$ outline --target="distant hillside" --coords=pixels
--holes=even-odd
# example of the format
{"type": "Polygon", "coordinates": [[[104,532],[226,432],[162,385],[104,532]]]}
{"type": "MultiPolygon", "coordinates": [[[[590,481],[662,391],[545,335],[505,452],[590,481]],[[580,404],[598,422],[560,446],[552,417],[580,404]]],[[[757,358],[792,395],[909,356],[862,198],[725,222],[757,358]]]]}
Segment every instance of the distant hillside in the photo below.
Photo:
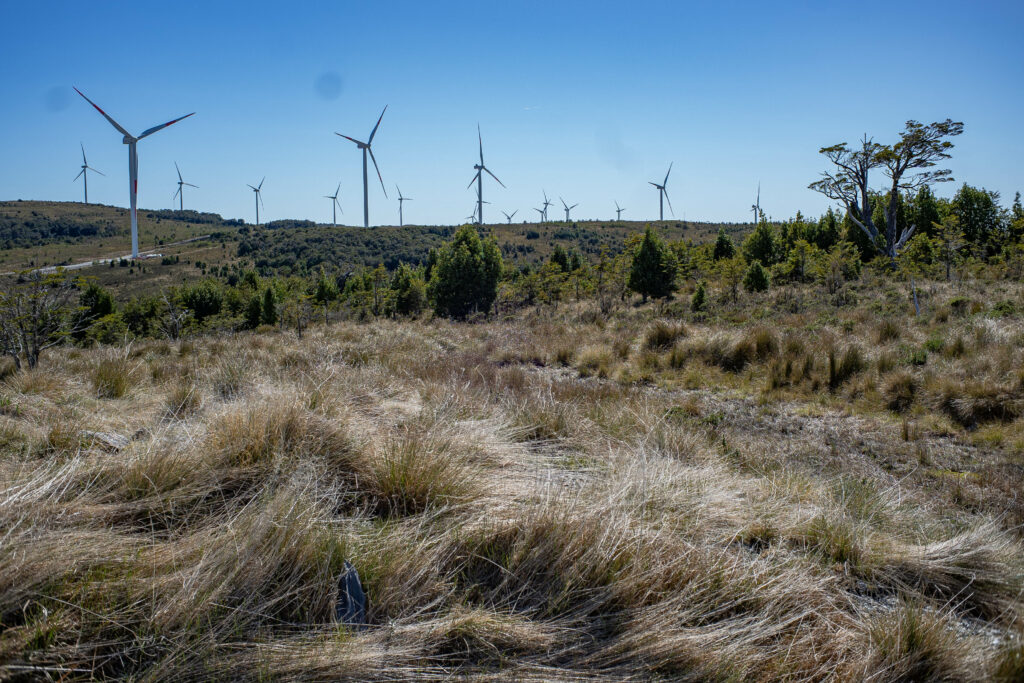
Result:
{"type": "MultiPolygon", "coordinates": [[[[301,220],[280,220],[258,228],[236,219],[225,219],[217,214],[191,211],[139,210],[140,250],[168,257],[156,262],[148,261],[133,268],[100,266],[85,269],[81,272],[126,295],[156,290],[226,267],[253,267],[265,274],[298,274],[310,272],[320,267],[348,269],[382,264],[391,269],[402,263],[421,264],[430,249],[441,245],[452,235],[456,226],[354,227],[334,227],[301,220]]],[[[0,201],[0,270],[7,272],[53,265],[65,265],[98,259],[117,259],[129,253],[129,211],[119,207],[68,202],[0,201]]],[[[481,232],[496,239],[505,259],[515,263],[534,263],[548,258],[556,245],[576,250],[594,260],[604,248],[618,254],[627,236],[643,230],[647,223],[630,221],[522,223],[484,225],[481,232]]],[[[668,240],[711,241],[721,226],[738,241],[751,225],[667,221],[655,224],[668,240]]]]}

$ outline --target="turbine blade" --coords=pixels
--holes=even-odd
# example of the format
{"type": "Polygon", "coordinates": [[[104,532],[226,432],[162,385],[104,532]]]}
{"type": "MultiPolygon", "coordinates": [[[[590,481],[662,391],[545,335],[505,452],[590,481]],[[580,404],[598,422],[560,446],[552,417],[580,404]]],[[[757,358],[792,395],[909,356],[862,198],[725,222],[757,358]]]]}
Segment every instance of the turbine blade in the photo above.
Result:
{"type": "Polygon", "coordinates": [[[199,186],[189,183],[185,182],[181,183],[186,186],[188,186],[199,189],[199,186]]]}
{"type": "Polygon", "coordinates": [[[334,200],[334,201],[338,208],[343,214],[344,212],[340,203],[335,197],[334,200]]]}
{"type": "Polygon", "coordinates": [[[175,194],[173,195],[172,200],[177,198],[178,196],[181,192],[181,188],[179,185],[179,187],[175,194]]]}
{"type": "Polygon", "coordinates": [[[366,143],[363,143],[349,136],[339,133],[335,132],[335,134],[348,140],[360,146],[362,146],[366,143]]]}
{"type": "Polygon", "coordinates": [[[661,186],[653,182],[649,181],[649,184],[659,189],[660,191],[661,187],[661,186]]]}
{"type": "Polygon", "coordinates": [[[668,195],[666,190],[662,189],[665,199],[669,206],[671,215],[674,216],[674,211],[672,207],[671,202],[668,195]]]}
{"type": "Polygon", "coordinates": [[[182,181],[182,177],[180,171],[180,169],[175,160],[174,164],[175,163],[176,170],[179,177],[179,181],[182,181]]]}
{"type": "Polygon", "coordinates": [[[485,171],[504,188],[506,187],[490,170],[485,167],[482,169],[485,171]]]}
{"type": "Polygon", "coordinates": [[[674,162],[670,162],[670,165],[665,177],[665,179],[662,185],[664,186],[667,185],[667,181],[672,168],[672,166],[674,162]]]}
{"type": "Polygon", "coordinates": [[[258,191],[258,188],[255,187],[250,184],[247,184],[247,186],[251,188],[254,191],[258,191]]]}
{"type": "Polygon", "coordinates": [[[387,108],[386,104],[377,122],[372,131],[367,143],[367,146],[371,144],[378,129],[382,118],[387,108]]]}
{"type": "Polygon", "coordinates": [[[336,189],[336,191],[334,197],[336,198],[340,192],[340,181],[336,189]]]}
{"type": "Polygon", "coordinates": [[[105,177],[105,174],[91,167],[87,167],[88,169],[93,171],[96,173],[100,174],[100,175],[105,177]]]}
{"type": "Polygon", "coordinates": [[[480,177],[480,171],[478,170],[471,181],[467,186],[467,190],[468,189],[475,183],[473,182],[478,182],[480,177]]]}
{"type": "Polygon", "coordinates": [[[484,162],[482,148],[482,136],[479,123],[478,124],[478,135],[479,147],[480,165],[484,167],[484,162]]]}
{"type": "Polygon", "coordinates": [[[570,207],[568,207],[570,210],[578,206],[578,204],[579,203],[575,204],[570,207]]]}
{"type": "Polygon", "coordinates": [[[563,198],[559,197],[560,201],[563,203],[563,207],[565,208],[569,208],[568,207],[563,198]]]}
{"type": "Polygon", "coordinates": [[[191,113],[180,117],[154,127],[148,129],[141,134],[138,139],[144,138],[175,123],[194,115],[195,111],[191,113]]]}
{"type": "Polygon", "coordinates": [[[260,182],[256,189],[259,190],[260,190],[265,180],[265,177],[263,177],[260,182]]]}
{"type": "Polygon", "coordinates": [[[111,123],[112,126],[124,135],[128,137],[133,137],[126,130],[104,111],[97,105],[88,98],[75,87],[76,92],[84,98],[88,102],[111,123]]]}
{"type": "Polygon", "coordinates": [[[84,144],[80,142],[81,149],[83,157],[83,165],[85,166],[89,165],[87,164],[86,155],[84,149],[84,144]]]}
{"type": "Polygon", "coordinates": [[[367,150],[369,153],[372,160],[380,182],[383,191],[386,197],[388,197],[382,178],[378,165],[373,154],[372,150],[368,146],[367,150]]]}
{"type": "Polygon", "coordinates": [[[514,210],[512,214],[511,213],[511,217],[514,217],[518,211],[519,210],[514,210]]]}
{"type": "Polygon", "coordinates": [[[75,181],[85,173],[85,167],[83,167],[82,170],[80,170],[79,174],[74,177],[73,182],[75,181]]]}

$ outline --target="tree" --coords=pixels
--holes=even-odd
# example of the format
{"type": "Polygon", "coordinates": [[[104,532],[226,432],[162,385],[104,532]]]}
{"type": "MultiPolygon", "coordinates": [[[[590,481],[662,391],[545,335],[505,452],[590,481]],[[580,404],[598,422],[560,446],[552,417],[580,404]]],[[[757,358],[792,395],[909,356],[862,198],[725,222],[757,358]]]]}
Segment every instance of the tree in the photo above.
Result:
{"type": "Polygon", "coordinates": [[[113,313],[115,307],[112,295],[100,285],[95,282],[90,281],[79,296],[79,311],[75,325],[75,331],[73,336],[78,342],[85,339],[89,325],[113,313]]]}
{"type": "Polygon", "coordinates": [[[959,253],[965,242],[964,235],[959,226],[959,219],[955,214],[947,217],[941,222],[933,224],[933,232],[936,236],[941,257],[945,265],[945,280],[950,280],[952,267],[957,262],[959,253]]]}
{"type": "Polygon", "coordinates": [[[779,238],[773,225],[765,221],[761,221],[744,241],[743,246],[743,252],[745,259],[749,262],[757,261],[771,266],[778,261],[780,247],[779,238]]]}
{"type": "Polygon", "coordinates": [[[423,309],[426,303],[426,285],[418,271],[407,264],[402,263],[396,271],[391,283],[391,287],[395,294],[395,311],[401,315],[416,315],[423,309]]]}
{"type": "Polygon", "coordinates": [[[559,266],[563,272],[571,272],[569,253],[560,245],[556,245],[550,258],[550,262],[559,266]]]}
{"type": "Polygon", "coordinates": [[[913,234],[917,226],[900,222],[898,212],[902,192],[913,190],[932,183],[953,181],[949,169],[931,170],[941,161],[951,157],[949,151],[954,145],[945,139],[963,133],[963,123],[947,120],[924,125],[912,120],[908,121],[899,141],[892,146],[876,143],[865,135],[858,148],[851,148],[845,143],[822,148],[820,152],[836,167],[832,170],[823,172],[821,179],[810,184],[810,188],[843,203],[852,221],[895,263],[896,256],[913,234]],[[880,230],[873,217],[875,201],[870,188],[870,171],[878,167],[890,179],[884,227],[880,230]]]}
{"type": "Polygon", "coordinates": [[[952,213],[957,217],[960,229],[963,233],[965,239],[981,254],[991,254],[996,252],[996,245],[999,240],[1002,227],[1002,217],[999,205],[999,194],[983,189],[975,188],[964,184],[956,194],[951,202],[952,213]]]}
{"type": "Polygon", "coordinates": [[[81,282],[59,267],[55,272],[45,274],[38,271],[21,273],[13,280],[8,280],[0,290],[0,350],[14,361],[16,368],[21,369],[23,358],[30,369],[37,367],[41,351],[60,343],[74,331],[76,310],[72,304],[81,282]]]}
{"type": "Polygon", "coordinates": [[[713,260],[718,261],[725,259],[732,258],[735,254],[736,250],[731,238],[727,235],[723,227],[719,229],[714,247],[713,254],[713,260]]]}
{"type": "Polygon", "coordinates": [[[767,291],[769,284],[769,276],[766,270],[758,260],[754,260],[750,265],[745,274],[743,280],[744,289],[749,292],[762,292],[767,291]]]}
{"type": "Polygon", "coordinates": [[[705,311],[707,306],[707,299],[705,283],[701,281],[699,281],[691,299],[691,310],[697,313],[701,313],[705,311]]]}
{"type": "Polygon", "coordinates": [[[217,282],[211,279],[206,279],[195,285],[183,287],[178,294],[182,305],[191,311],[196,321],[200,324],[208,317],[219,314],[223,303],[223,294],[217,282]]]}
{"type": "Polygon", "coordinates": [[[325,326],[328,322],[328,310],[331,303],[338,298],[339,292],[335,279],[327,277],[327,276],[322,266],[321,266],[313,297],[317,304],[323,307],[325,326]]]}
{"type": "Polygon", "coordinates": [[[911,203],[908,219],[911,224],[916,225],[917,229],[933,237],[935,224],[941,222],[938,200],[928,185],[922,185],[911,203]]]}
{"type": "Polygon", "coordinates": [[[654,231],[648,226],[640,243],[634,252],[631,267],[628,284],[631,290],[642,295],[644,302],[648,297],[659,298],[669,298],[676,289],[675,279],[678,267],[674,254],[654,231]]]}
{"type": "Polygon", "coordinates": [[[464,318],[474,312],[489,313],[497,294],[497,285],[502,269],[501,253],[492,239],[481,240],[474,227],[468,225],[460,228],[451,241],[437,250],[436,261],[433,267],[428,291],[438,315],[456,318],[464,318]]]}
{"type": "Polygon", "coordinates": [[[737,301],[738,297],[738,290],[746,271],[746,264],[742,257],[738,255],[731,258],[722,260],[718,262],[717,267],[718,273],[724,286],[730,293],[732,301],[737,301]]]}
{"type": "Polygon", "coordinates": [[[260,317],[261,324],[270,325],[275,325],[278,321],[278,316],[276,296],[272,287],[268,286],[265,290],[263,296],[260,317]]]}

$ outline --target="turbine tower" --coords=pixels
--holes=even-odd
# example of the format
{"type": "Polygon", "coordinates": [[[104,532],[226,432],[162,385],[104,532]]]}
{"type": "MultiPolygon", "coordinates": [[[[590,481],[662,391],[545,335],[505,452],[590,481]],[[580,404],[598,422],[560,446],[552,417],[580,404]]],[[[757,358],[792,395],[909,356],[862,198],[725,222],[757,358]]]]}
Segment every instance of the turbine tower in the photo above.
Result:
{"type": "Polygon", "coordinates": [[[198,186],[188,183],[183,181],[181,173],[176,162],[175,165],[179,179],[177,192],[175,193],[174,197],[179,199],[179,211],[183,211],[183,186],[189,186],[198,189],[198,186]]]}
{"type": "Polygon", "coordinates": [[[548,218],[547,209],[552,203],[547,196],[545,191],[542,190],[544,197],[544,201],[542,205],[543,209],[542,214],[542,221],[547,222],[548,218]]]}
{"type": "Polygon", "coordinates": [[[386,198],[387,195],[380,172],[371,147],[373,139],[378,129],[383,116],[387,108],[386,104],[381,114],[369,137],[367,142],[363,142],[343,134],[335,132],[337,135],[355,143],[362,152],[362,165],[363,187],[364,209],[364,227],[369,228],[368,205],[367,157],[368,154],[374,165],[383,190],[386,198]]]}
{"type": "Polygon", "coordinates": [[[401,193],[400,188],[396,185],[396,189],[398,192],[398,197],[400,213],[400,220],[399,227],[403,227],[403,205],[404,201],[411,201],[413,198],[404,197],[401,193]]]}
{"type": "Polygon", "coordinates": [[[566,218],[565,217],[566,222],[571,222],[570,215],[570,211],[578,205],[578,203],[571,206],[568,206],[564,200],[560,196],[560,200],[563,204],[564,209],[566,218]]]}
{"type": "Polygon", "coordinates": [[[246,185],[253,190],[255,194],[256,208],[256,221],[254,225],[259,226],[259,208],[262,203],[261,190],[262,185],[265,180],[265,176],[260,182],[258,186],[246,185]]]}
{"type": "Polygon", "coordinates": [[[75,178],[73,182],[78,180],[79,176],[83,178],[84,190],[84,203],[88,205],[87,180],[87,171],[91,171],[98,173],[102,176],[105,174],[89,166],[87,162],[84,150],[84,145],[81,145],[83,158],[83,162],[80,173],[75,178]]]}
{"type": "Polygon", "coordinates": [[[511,215],[506,212],[502,211],[502,212],[505,216],[506,217],[509,224],[510,224],[512,219],[518,211],[519,210],[514,210],[511,215]]]}
{"type": "Polygon", "coordinates": [[[100,113],[107,119],[110,124],[124,136],[122,142],[129,146],[129,174],[130,208],[132,252],[132,258],[138,258],[137,190],[138,186],[138,166],[137,143],[142,139],[179,121],[192,116],[195,112],[183,116],[145,130],[138,136],[133,136],[111,117],[76,88],[74,89],[100,113]]]}
{"type": "Polygon", "coordinates": [[[617,219],[615,220],[620,221],[621,219],[621,214],[625,209],[619,206],[616,200],[615,205],[616,205],[617,219]]]}
{"type": "Polygon", "coordinates": [[[478,225],[483,225],[483,220],[482,213],[484,201],[482,195],[482,173],[486,172],[500,184],[504,188],[504,184],[485,166],[484,161],[482,147],[482,137],[478,123],[478,130],[479,152],[480,159],[479,164],[475,164],[474,167],[476,174],[467,187],[472,187],[473,183],[477,183],[477,191],[478,195],[477,208],[478,215],[477,219],[478,225]]]}
{"type": "Polygon", "coordinates": [[[337,209],[340,208],[340,203],[338,200],[338,196],[340,192],[340,183],[339,183],[334,194],[335,195],[328,195],[323,197],[332,200],[332,226],[336,228],[336,219],[337,209]]]}
{"type": "Polygon", "coordinates": [[[649,182],[649,184],[655,187],[659,193],[659,220],[664,220],[663,213],[664,202],[667,201],[673,216],[674,214],[670,200],[668,199],[666,187],[668,178],[672,167],[671,162],[663,183],[659,184],[654,182],[649,182]]]}
{"type": "Polygon", "coordinates": [[[760,196],[760,183],[758,183],[757,196],[756,203],[751,206],[754,216],[754,222],[755,226],[759,223],[760,217],[759,194],[760,196]]]}

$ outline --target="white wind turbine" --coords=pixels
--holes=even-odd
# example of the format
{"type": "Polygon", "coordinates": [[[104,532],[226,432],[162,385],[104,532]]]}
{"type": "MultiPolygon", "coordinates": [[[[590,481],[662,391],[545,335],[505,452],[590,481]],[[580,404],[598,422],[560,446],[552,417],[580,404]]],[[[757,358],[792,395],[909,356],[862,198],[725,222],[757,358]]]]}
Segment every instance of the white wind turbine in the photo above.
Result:
{"type": "Polygon", "coordinates": [[[751,206],[754,216],[754,224],[757,225],[760,219],[760,207],[759,203],[760,187],[760,183],[758,183],[757,196],[756,203],[751,206]]]}
{"type": "Polygon", "coordinates": [[[519,210],[514,210],[511,215],[506,212],[502,211],[503,215],[507,218],[508,223],[510,224],[512,219],[516,214],[519,210]]]}
{"type": "Polygon", "coordinates": [[[176,162],[175,163],[176,170],[179,178],[177,191],[174,196],[174,198],[179,198],[179,211],[183,211],[183,186],[189,186],[198,189],[198,186],[183,181],[181,173],[176,162]]]}
{"type": "Polygon", "coordinates": [[[542,190],[544,197],[544,201],[542,205],[543,208],[542,213],[542,221],[547,222],[548,218],[548,214],[547,212],[548,208],[552,203],[547,196],[545,191],[542,190]]]}
{"type": "Polygon", "coordinates": [[[478,125],[479,157],[479,164],[475,164],[474,168],[477,172],[467,187],[471,187],[475,181],[477,184],[478,200],[477,204],[478,206],[477,210],[478,216],[477,221],[479,225],[483,225],[483,219],[482,212],[484,203],[488,203],[483,200],[482,195],[482,173],[485,172],[493,178],[504,188],[504,184],[485,166],[482,148],[482,137],[479,124],[478,125]]]}
{"type": "Polygon", "coordinates": [[[396,185],[396,189],[398,192],[398,197],[400,213],[400,220],[399,227],[403,227],[403,205],[404,201],[411,201],[413,198],[404,197],[401,193],[400,188],[396,185]]]}
{"type": "MultiPolygon", "coordinates": [[[[332,200],[332,223],[333,227],[337,227],[336,220],[337,209],[341,208],[338,198],[340,191],[340,183],[339,183],[334,194],[335,195],[327,195],[323,197],[332,200]]],[[[342,211],[343,214],[343,208],[342,211]]]]}
{"type": "Polygon", "coordinates": [[[348,140],[356,144],[362,152],[363,197],[364,201],[364,227],[369,227],[368,206],[367,158],[367,153],[373,162],[386,198],[387,196],[386,189],[371,147],[374,137],[379,127],[383,116],[387,108],[387,104],[383,110],[367,141],[363,142],[351,137],[336,132],[335,134],[348,140]]]}
{"type": "Polygon", "coordinates": [[[124,136],[122,142],[129,146],[129,178],[132,258],[138,258],[137,190],[138,186],[138,164],[137,145],[138,141],[181,120],[192,116],[195,112],[183,116],[145,130],[137,137],[132,135],[111,117],[76,88],[74,89],[100,113],[124,136]]]}
{"type": "Polygon", "coordinates": [[[254,225],[259,226],[259,209],[261,204],[263,204],[261,194],[261,189],[262,185],[265,180],[265,176],[260,182],[258,186],[252,186],[251,184],[247,184],[248,187],[253,190],[255,194],[256,208],[256,221],[254,225]]]}
{"type": "Polygon", "coordinates": [[[566,222],[571,222],[570,215],[570,211],[578,205],[578,203],[571,206],[567,205],[565,201],[560,196],[560,200],[563,204],[564,209],[565,213],[565,218],[566,222]]]}
{"type": "Polygon", "coordinates": [[[80,173],[75,178],[73,182],[76,181],[79,177],[83,177],[84,189],[84,203],[88,205],[87,178],[87,171],[91,171],[98,173],[102,176],[105,174],[89,166],[87,162],[83,144],[81,145],[83,160],[80,173]]]}
{"type": "Polygon", "coordinates": [[[654,182],[649,182],[649,184],[655,187],[659,193],[659,220],[664,220],[663,214],[664,202],[668,201],[670,211],[674,214],[670,200],[669,201],[666,188],[667,186],[667,182],[672,166],[671,162],[663,183],[659,184],[654,182]]]}
{"type": "Polygon", "coordinates": [[[621,219],[621,213],[626,209],[619,206],[616,200],[615,205],[616,205],[617,219],[615,220],[620,221],[621,219]]]}

